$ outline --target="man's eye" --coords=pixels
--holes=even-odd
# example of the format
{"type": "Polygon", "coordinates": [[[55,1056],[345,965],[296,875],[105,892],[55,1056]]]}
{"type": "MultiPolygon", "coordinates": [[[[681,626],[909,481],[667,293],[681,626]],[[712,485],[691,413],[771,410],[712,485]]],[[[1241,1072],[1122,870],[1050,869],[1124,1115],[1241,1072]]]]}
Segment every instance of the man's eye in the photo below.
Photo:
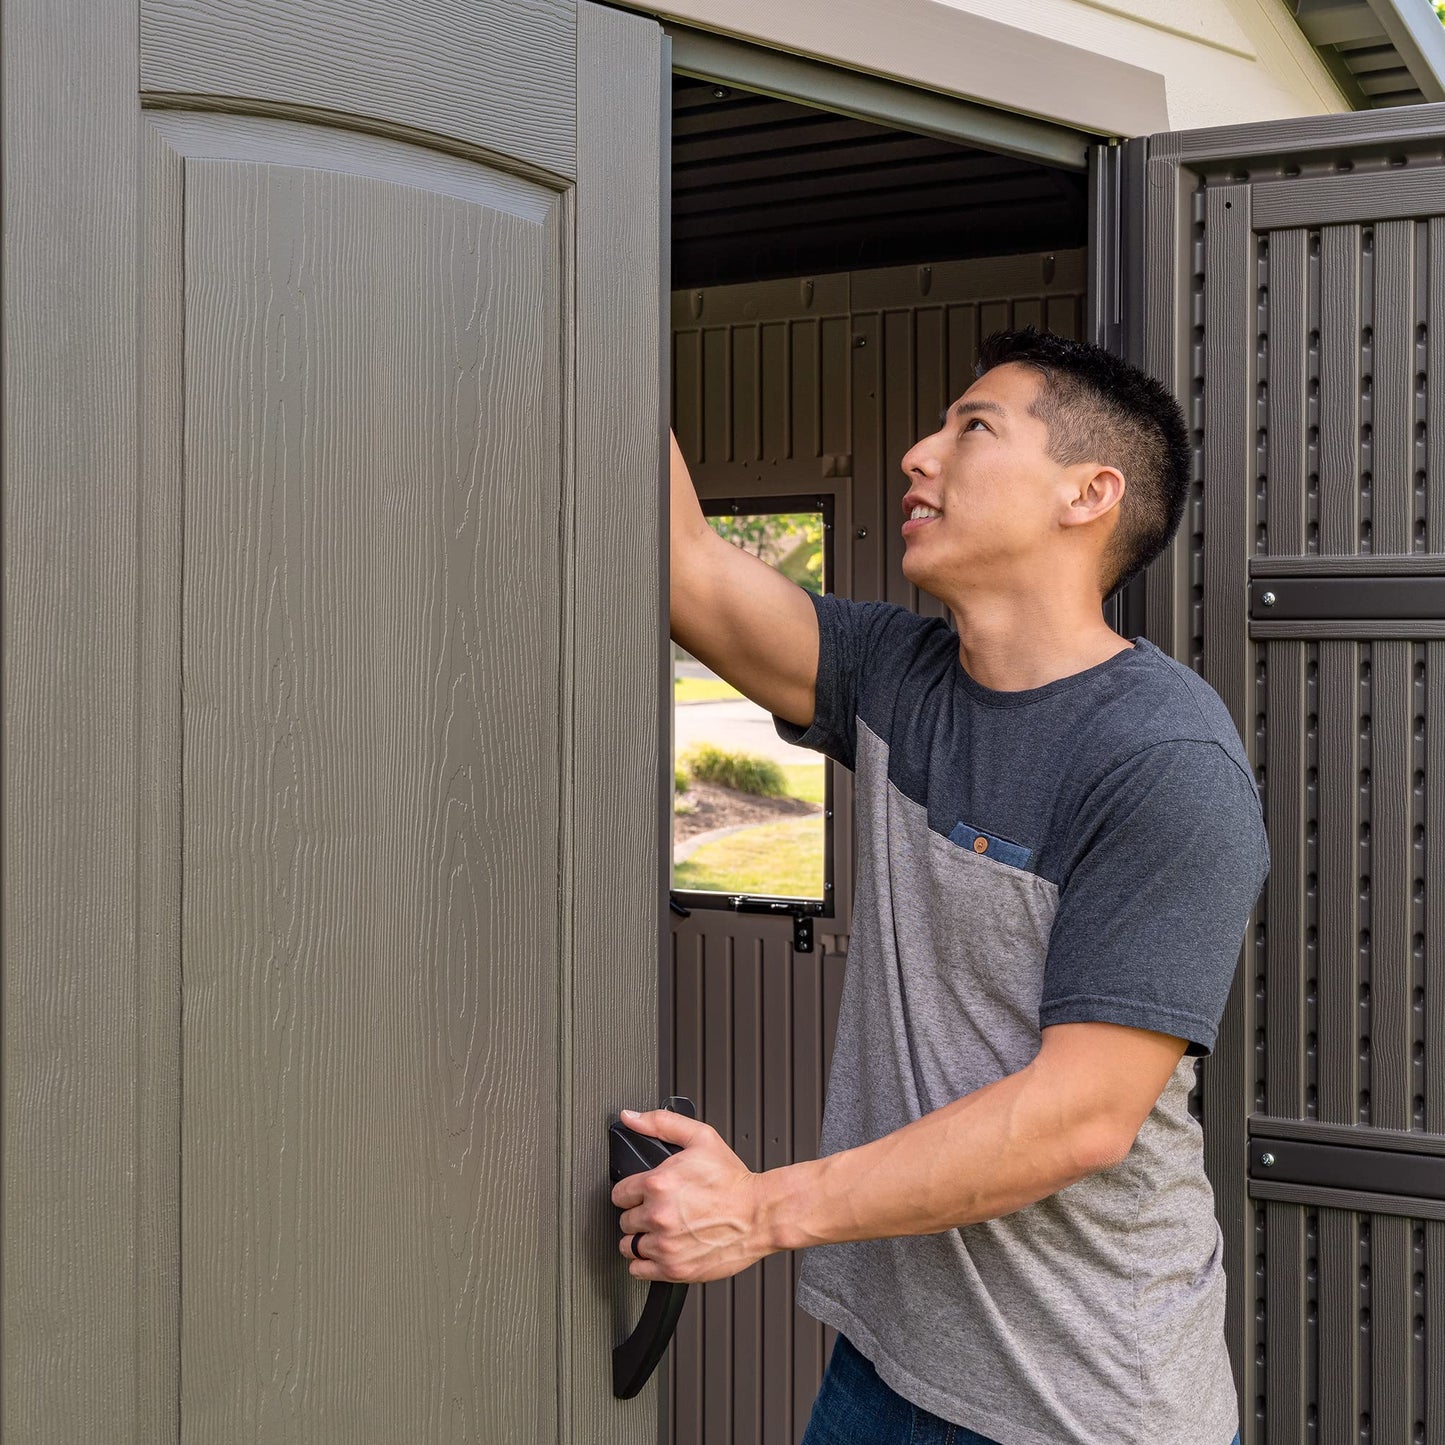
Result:
{"type": "Polygon", "coordinates": [[[965,432],[969,430],[972,426],[977,425],[984,427],[987,431],[987,425],[979,418],[975,417],[970,419],[966,424],[964,428],[965,432]]]}

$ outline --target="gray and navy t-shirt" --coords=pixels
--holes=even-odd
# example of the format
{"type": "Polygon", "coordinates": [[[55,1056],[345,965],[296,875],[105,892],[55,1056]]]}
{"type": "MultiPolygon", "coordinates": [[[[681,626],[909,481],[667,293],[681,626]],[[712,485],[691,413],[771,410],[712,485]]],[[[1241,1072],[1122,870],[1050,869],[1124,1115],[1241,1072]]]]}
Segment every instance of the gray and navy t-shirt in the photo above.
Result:
{"type": "Polygon", "coordinates": [[[780,735],[833,757],[856,772],[857,875],[851,937],[821,1145],[824,1155],[866,1143],[1025,1066],[1037,1055],[1044,1026],[1099,1020],[1183,1036],[1189,1048],[1125,1160],[1013,1214],[941,1233],[826,1246],[805,1251],[798,1296],[802,1308],[845,1334],[904,1398],[1005,1445],[1229,1445],[1239,1424],[1225,1339],[1222,1242],[1203,1165],[1200,1128],[1187,1107],[1196,1056],[1212,1049],[1248,919],[1269,864],[1257,790],[1235,728],[1219,697],[1195,674],[1143,639],[1098,666],[1027,691],[995,692],[968,676],[948,625],[893,605],[814,597],[821,635],[815,718],[806,731],[776,718],[780,735]]]}

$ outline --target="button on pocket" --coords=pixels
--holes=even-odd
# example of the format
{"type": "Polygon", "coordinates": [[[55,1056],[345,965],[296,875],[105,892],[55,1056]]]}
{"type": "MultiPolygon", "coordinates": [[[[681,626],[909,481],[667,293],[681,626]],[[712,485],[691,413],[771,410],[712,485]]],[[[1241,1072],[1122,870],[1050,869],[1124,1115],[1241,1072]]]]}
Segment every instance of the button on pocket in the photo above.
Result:
{"type": "Polygon", "coordinates": [[[986,833],[961,821],[954,826],[948,836],[951,842],[961,847],[968,848],[980,857],[987,856],[990,860],[1018,869],[1027,869],[1032,857],[1032,849],[1026,846],[990,833],[986,833]]]}

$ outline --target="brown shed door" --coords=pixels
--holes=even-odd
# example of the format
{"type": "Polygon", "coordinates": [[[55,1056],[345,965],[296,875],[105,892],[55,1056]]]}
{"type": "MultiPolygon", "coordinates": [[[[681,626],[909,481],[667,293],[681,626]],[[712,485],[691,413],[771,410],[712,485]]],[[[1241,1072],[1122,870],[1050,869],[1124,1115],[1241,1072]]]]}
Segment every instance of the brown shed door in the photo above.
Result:
{"type": "Polygon", "coordinates": [[[35,1442],[653,1442],[657,1399],[612,1400],[609,1349],[641,1307],[617,1252],[604,1145],[608,1111],[657,1098],[656,971],[661,935],[659,712],[659,27],[575,0],[330,0],[287,6],[261,0],[6,4],[6,196],[5,286],[6,575],[41,589],[12,614],[5,684],[23,680],[22,725],[6,737],[6,773],[29,779],[6,813],[7,894],[24,905],[6,960],[6,1437],[35,1442]]]}
{"type": "Polygon", "coordinates": [[[1445,367],[1445,105],[1153,138],[1132,144],[1125,163],[1136,238],[1128,303],[1134,351],[1187,402],[1196,441],[1195,495],[1176,551],[1148,579],[1149,631],[1206,676],[1228,703],[1253,758],[1264,797],[1273,861],[1216,1053],[1204,1067],[1205,1146],[1225,1240],[1230,1334],[1248,1442],[1402,1445],[1445,1438],[1445,367]]]}

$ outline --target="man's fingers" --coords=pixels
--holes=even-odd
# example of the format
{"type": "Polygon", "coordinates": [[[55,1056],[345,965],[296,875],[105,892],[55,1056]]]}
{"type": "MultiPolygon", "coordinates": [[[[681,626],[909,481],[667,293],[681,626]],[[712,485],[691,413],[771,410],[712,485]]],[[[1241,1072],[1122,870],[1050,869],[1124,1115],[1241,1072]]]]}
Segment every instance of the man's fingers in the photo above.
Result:
{"type": "Polygon", "coordinates": [[[642,1203],[645,1197],[645,1192],[642,1182],[646,1174],[627,1176],[615,1185],[610,1195],[612,1204],[621,1209],[635,1208],[642,1203]]]}
{"type": "Polygon", "coordinates": [[[643,1218],[643,1210],[636,1208],[625,1210],[618,1222],[623,1235],[634,1233],[646,1233],[650,1226],[650,1222],[643,1218]]]}
{"type": "Polygon", "coordinates": [[[656,1110],[641,1112],[621,1110],[621,1119],[626,1126],[646,1135],[685,1147],[694,1142],[709,1126],[702,1122],[668,1110],[656,1110]]]}

